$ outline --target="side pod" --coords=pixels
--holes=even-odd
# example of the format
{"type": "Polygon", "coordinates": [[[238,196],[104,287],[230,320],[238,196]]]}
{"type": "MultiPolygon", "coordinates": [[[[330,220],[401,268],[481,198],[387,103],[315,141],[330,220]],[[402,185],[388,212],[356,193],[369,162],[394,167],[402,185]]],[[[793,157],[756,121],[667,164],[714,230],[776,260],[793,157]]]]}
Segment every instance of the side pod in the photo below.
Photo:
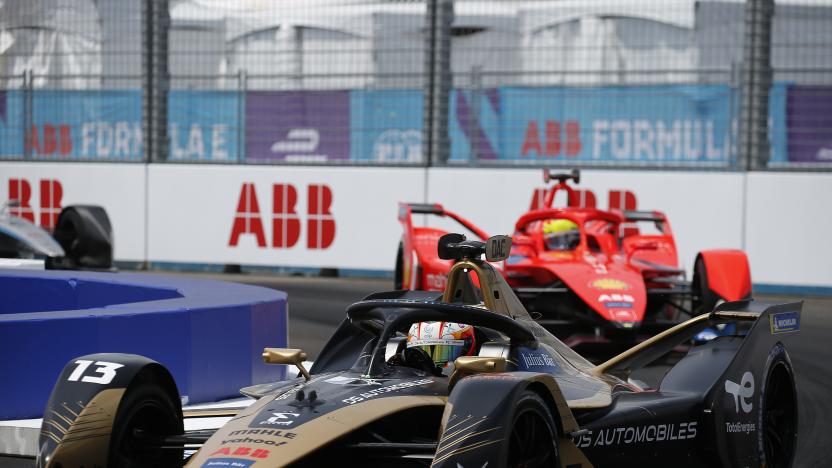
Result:
{"type": "Polygon", "coordinates": [[[469,376],[459,381],[450,394],[441,425],[441,434],[432,467],[482,466],[487,462],[489,467],[505,467],[508,459],[509,442],[512,432],[517,404],[524,394],[534,392],[544,402],[556,425],[554,433],[560,455],[561,467],[581,462],[586,467],[592,466],[573,444],[571,435],[578,430],[577,424],[553,377],[547,374],[527,372],[512,372],[469,376]]]}
{"type": "Polygon", "coordinates": [[[149,437],[183,434],[182,412],[175,383],[169,372],[159,363],[138,355],[102,353],[82,356],[72,360],[65,366],[56,383],[44,412],[43,422],[38,444],[37,467],[104,466],[117,466],[130,459],[117,458],[123,447],[133,444],[133,450],[143,452],[142,459],[154,466],[168,466],[168,460],[182,462],[182,452],[173,450],[163,455],[131,439],[143,432],[149,437]]]}

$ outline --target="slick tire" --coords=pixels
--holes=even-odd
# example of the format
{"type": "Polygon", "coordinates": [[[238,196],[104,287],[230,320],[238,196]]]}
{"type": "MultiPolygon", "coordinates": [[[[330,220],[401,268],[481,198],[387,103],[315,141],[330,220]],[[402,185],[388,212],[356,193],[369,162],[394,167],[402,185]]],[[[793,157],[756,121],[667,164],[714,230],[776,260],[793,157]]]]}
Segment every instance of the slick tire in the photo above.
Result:
{"type": "Polygon", "coordinates": [[[797,397],[792,366],[786,350],[782,345],[778,344],[770,352],[766,363],[764,379],[761,386],[758,421],[758,425],[761,435],[759,447],[761,466],[776,468],[790,468],[793,463],[796,451],[798,432],[798,418],[797,397]]]}
{"type": "Polygon", "coordinates": [[[711,289],[708,281],[707,272],[702,257],[698,257],[695,263],[693,279],[691,286],[692,292],[692,310],[695,315],[699,315],[713,311],[721,297],[711,289]]]}
{"type": "Polygon", "coordinates": [[[177,410],[178,402],[173,401],[172,397],[159,386],[148,383],[142,383],[129,389],[120,404],[113,426],[108,459],[108,466],[113,467],[139,468],[152,467],[181,467],[183,462],[183,450],[162,449],[157,438],[183,433],[183,423],[177,410]]]}
{"type": "Polygon", "coordinates": [[[511,420],[512,426],[510,434],[507,458],[505,466],[509,468],[536,468],[560,466],[558,448],[558,436],[557,427],[547,404],[536,392],[526,389],[515,403],[515,410],[511,420]]]}
{"type": "Polygon", "coordinates": [[[403,284],[403,277],[404,273],[403,268],[403,244],[404,243],[400,242],[398,248],[396,258],[395,270],[394,279],[394,289],[399,290],[404,289],[403,284]]]}

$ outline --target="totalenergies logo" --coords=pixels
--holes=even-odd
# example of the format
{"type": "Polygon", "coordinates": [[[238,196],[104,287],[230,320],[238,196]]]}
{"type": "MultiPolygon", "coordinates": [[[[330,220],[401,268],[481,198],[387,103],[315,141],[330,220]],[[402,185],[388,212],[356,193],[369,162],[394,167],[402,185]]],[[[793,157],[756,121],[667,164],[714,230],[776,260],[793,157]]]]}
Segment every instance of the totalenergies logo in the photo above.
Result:
{"type": "MultiPolygon", "coordinates": [[[[292,248],[297,244],[301,231],[301,220],[297,210],[298,192],[295,186],[290,184],[273,184],[272,191],[271,248],[292,248]]],[[[306,192],[307,200],[306,225],[308,249],[326,249],[333,243],[335,235],[335,221],[331,211],[333,197],[332,190],[326,185],[313,184],[308,186],[306,192]]],[[[244,183],[241,189],[231,231],[229,246],[236,247],[242,235],[254,235],[258,246],[264,248],[267,244],[265,231],[256,190],[254,183],[244,183]]]]}
{"type": "Polygon", "coordinates": [[[625,282],[617,279],[611,278],[603,278],[601,279],[597,279],[590,282],[590,286],[596,289],[603,290],[629,290],[629,285],[625,282]]]}

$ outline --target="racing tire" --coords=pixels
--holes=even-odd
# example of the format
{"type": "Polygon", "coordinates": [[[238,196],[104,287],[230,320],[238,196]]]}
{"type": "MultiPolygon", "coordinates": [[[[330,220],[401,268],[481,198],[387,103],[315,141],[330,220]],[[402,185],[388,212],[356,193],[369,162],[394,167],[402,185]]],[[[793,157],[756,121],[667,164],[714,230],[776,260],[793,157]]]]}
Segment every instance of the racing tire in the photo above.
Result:
{"type": "Polygon", "coordinates": [[[108,216],[103,207],[91,205],[75,205],[64,208],[61,212],[57,220],[54,232],[54,238],[66,252],[64,258],[47,258],[47,269],[83,268],[108,269],[112,267],[113,255],[113,242],[112,227],[108,216]]]}
{"type": "Polygon", "coordinates": [[[108,466],[132,468],[167,467],[181,467],[183,463],[183,449],[161,449],[161,443],[158,438],[173,435],[184,434],[183,421],[179,415],[178,404],[161,386],[150,383],[141,383],[135,387],[128,390],[120,404],[113,426],[108,458],[108,466]]]}
{"type": "Polygon", "coordinates": [[[515,403],[515,410],[511,420],[512,424],[509,440],[506,467],[511,468],[532,468],[560,466],[558,448],[557,427],[548,406],[538,393],[526,389],[515,403]]]}
{"type": "Polygon", "coordinates": [[[796,452],[798,432],[798,415],[797,398],[792,365],[783,345],[779,344],[774,347],[769,355],[765,369],[765,376],[761,386],[758,427],[761,434],[759,447],[761,466],[776,468],[791,468],[796,452]]]}
{"type": "Polygon", "coordinates": [[[394,277],[394,290],[400,290],[404,289],[403,286],[403,244],[404,243],[400,242],[398,248],[396,258],[395,270],[394,277]]]}
{"type": "Polygon", "coordinates": [[[694,315],[698,315],[712,312],[722,298],[710,288],[703,258],[700,256],[696,259],[691,287],[692,310],[694,315]]]}

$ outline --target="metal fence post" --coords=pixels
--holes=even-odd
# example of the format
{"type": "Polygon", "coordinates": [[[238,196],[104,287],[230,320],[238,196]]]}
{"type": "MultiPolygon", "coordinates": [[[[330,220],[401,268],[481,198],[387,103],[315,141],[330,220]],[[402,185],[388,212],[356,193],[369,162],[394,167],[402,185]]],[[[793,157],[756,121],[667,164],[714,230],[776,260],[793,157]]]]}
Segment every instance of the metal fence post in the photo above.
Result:
{"type": "Polygon", "coordinates": [[[24,70],[22,74],[22,89],[23,111],[22,119],[23,133],[22,131],[24,159],[30,159],[32,155],[32,145],[33,101],[33,78],[31,70],[24,70]]]}
{"type": "Polygon", "coordinates": [[[143,0],[141,9],[142,63],[142,130],[145,162],[166,161],[169,147],[167,114],[169,85],[170,81],[168,66],[168,37],[170,22],[168,0],[143,0]]]}
{"type": "Polygon", "coordinates": [[[423,84],[423,124],[422,139],[423,157],[424,161],[427,166],[432,166],[434,162],[434,158],[432,141],[433,133],[433,106],[434,80],[436,23],[437,3],[440,0],[426,0],[425,24],[424,28],[425,34],[423,84]]]}
{"type": "Polygon", "coordinates": [[[238,73],[238,101],[237,138],[237,163],[243,163],[245,160],[246,151],[245,130],[246,103],[247,91],[247,75],[246,70],[240,70],[238,73]]]}
{"type": "Polygon", "coordinates": [[[453,0],[439,0],[437,7],[435,46],[435,51],[433,107],[433,122],[432,127],[433,135],[431,139],[433,158],[441,164],[446,164],[450,156],[450,140],[448,130],[449,100],[453,79],[451,67],[451,30],[454,17],[454,11],[453,0]]]}
{"type": "Polygon", "coordinates": [[[744,170],[760,169],[766,167],[771,154],[768,129],[769,111],[768,101],[772,80],[771,53],[772,27],[774,11],[774,0],[747,0],[745,7],[745,23],[741,87],[742,93],[740,115],[739,156],[738,167],[744,170]]]}

